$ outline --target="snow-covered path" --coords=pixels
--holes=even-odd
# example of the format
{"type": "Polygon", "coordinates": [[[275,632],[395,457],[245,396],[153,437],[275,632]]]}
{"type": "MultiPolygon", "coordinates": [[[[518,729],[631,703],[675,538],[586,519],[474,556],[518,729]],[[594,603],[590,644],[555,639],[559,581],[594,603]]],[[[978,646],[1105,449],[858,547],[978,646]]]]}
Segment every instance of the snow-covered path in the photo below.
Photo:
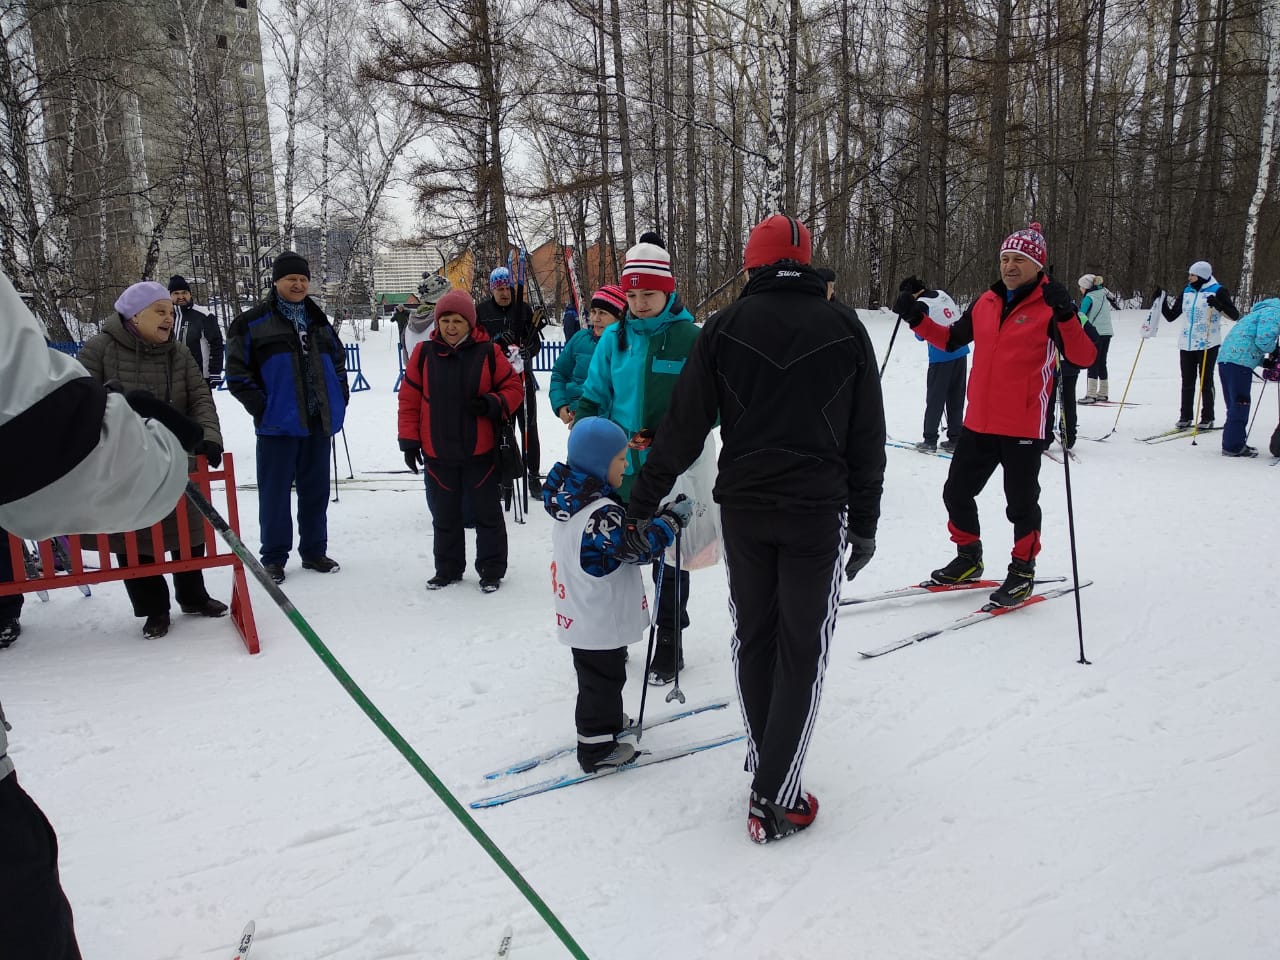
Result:
{"type": "MultiPolygon", "coordinates": [[[[815,828],[785,843],[758,849],[745,838],[746,777],[737,745],[478,813],[477,818],[595,959],[865,957],[881,960],[1274,959],[1280,939],[1280,654],[1276,626],[1277,557],[1270,536],[1280,467],[1220,457],[1220,434],[1148,447],[1131,439],[1170,427],[1177,411],[1177,344],[1166,332],[1145,346],[1116,438],[1080,445],[1072,476],[1081,574],[1096,581],[1081,597],[1089,666],[1078,665],[1074,605],[1066,598],[867,662],[855,650],[959,617],[983,598],[963,594],[843,612],[804,781],[823,805],[815,828]]],[[[19,777],[59,830],[63,873],[86,960],[227,958],[246,919],[258,921],[253,960],[488,958],[511,923],[513,960],[569,956],[528,904],[346,696],[260,589],[253,594],[264,653],[249,658],[228,624],[181,617],[164,641],[144,641],[119,584],[82,598],[72,589],[26,603],[21,640],[0,655],[1,687],[19,777]]],[[[492,791],[481,772],[571,737],[574,679],[567,650],[556,644],[547,580],[550,522],[539,510],[511,532],[511,572],[498,595],[480,595],[473,572],[461,586],[428,595],[431,527],[418,479],[371,472],[403,467],[395,443],[395,356],[385,331],[364,342],[364,368],[373,390],[355,395],[347,432],[356,472],[371,481],[345,486],[329,514],[331,550],[343,572],[327,578],[290,564],[285,590],[358,682],[463,802],[492,791]]],[[[950,555],[940,494],[948,462],[891,448],[877,556],[848,592],[867,592],[919,581],[950,555]]],[[[716,569],[694,573],[684,686],[691,704],[732,693],[724,576],[716,569]]],[[[903,331],[884,378],[891,436],[916,441],[923,409],[925,350],[903,331]]],[[[1044,574],[1070,573],[1062,466],[1044,462],[1044,574]]],[[[655,749],[740,728],[735,711],[720,711],[657,729],[645,741],[655,749]]],[[[227,393],[216,398],[242,483],[253,483],[252,422],[227,393]]],[[[1011,540],[998,481],[980,500],[991,573],[1011,540]]],[[[1110,381],[1118,399],[1137,348],[1138,311],[1118,313],[1110,381]]],[[[544,470],[564,448],[565,431],[543,407],[544,470]]],[[[1116,408],[1079,410],[1082,437],[1109,431],[1116,408]]],[[[1264,448],[1278,416],[1270,390],[1250,441],[1264,448]]],[[[863,313],[882,356],[893,325],[890,313],[863,313]]],[[[245,540],[256,545],[255,493],[240,491],[245,540]]],[[[641,658],[633,655],[627,705],[636,711],[641,658]]],[[[210,575],[213,595],[227,599],[229,576],[210,575]]],[[[649,699],[651,716],[671,710],[660,694],[649,699]]]]}

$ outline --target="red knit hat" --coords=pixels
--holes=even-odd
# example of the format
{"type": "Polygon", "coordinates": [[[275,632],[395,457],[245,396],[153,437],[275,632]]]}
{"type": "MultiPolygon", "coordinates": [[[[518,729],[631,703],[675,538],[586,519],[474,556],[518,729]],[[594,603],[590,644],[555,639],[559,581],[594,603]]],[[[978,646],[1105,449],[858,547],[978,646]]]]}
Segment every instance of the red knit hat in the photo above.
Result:
{"type": "Polygon", "coordinates": [[[476,324],[476,306],[470,295],[463,290],[453,289],[446,293],[436,302],[434,315],[438,318],[448,313],[454,313],[463,316],[467,321],[470,327],[474,328],[476,324]]]}
{"type": "Polygon", "coordinates": [[[672,271],[670,254],[662,247],[652,243],[639,243],[627,251],[625,263],[621,278],[621,286],[626,290],[654,290],[669,293],[675,291],[675,283],[672,271]]]}
{"type": "Polygon", "coordinates": [[[1016,231],[1007,237],[1002,245],[1000,253],[1011,252],[1021,254],[1034,262],[1038,267],[1043,268],[1047,258],[1047,248],[1040,223],[1032,221],[1026,229],[1016,231]]]}
{"type": "Polygon", "coordinates": [[[811,258],[811,235],[806,226],[795,218],[782,214],[774,214],[767,217],[752,229],[744,252],[744,268],[751,269],[786,260],[808,265],[811,258]]]}
{"type": "Polygon", "coordinates": [[[589,307],[602,309],[612,314],[617,318],[621,318],[625,312],[627,304],[622,290],[618,285],[609,284],[601,287],[592,294],[589,307]]]}

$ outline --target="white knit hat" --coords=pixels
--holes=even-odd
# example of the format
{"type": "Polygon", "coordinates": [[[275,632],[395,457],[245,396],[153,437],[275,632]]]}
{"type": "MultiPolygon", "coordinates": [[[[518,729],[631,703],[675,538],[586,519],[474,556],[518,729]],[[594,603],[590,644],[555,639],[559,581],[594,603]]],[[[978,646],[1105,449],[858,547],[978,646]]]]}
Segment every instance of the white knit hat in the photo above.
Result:
{"type": "Polygon", "coordinates": [[[1188,273],[1196,276],[1204,280],[1210,280],[1213,274],[1212,268],[1209,262],[1203,260],[1194,262],[1188,269],[1188,273]]]}

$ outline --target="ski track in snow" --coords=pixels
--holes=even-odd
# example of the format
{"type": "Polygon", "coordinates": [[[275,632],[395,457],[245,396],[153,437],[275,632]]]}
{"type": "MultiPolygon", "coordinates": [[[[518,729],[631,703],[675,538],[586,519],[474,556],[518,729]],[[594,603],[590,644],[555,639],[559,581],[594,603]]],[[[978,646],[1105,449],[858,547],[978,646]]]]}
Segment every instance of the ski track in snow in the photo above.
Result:
{"type": "MultiPolygon", "coordinates": [[[[1079,666],[1074,601],[1070,596],[865,662],[855,652],[974,611],[985,598],[967,594],[842,610],[804,781],[822,803],[812,830],[763,850],[747,842],[741,744],[474,813],[480,823],[595,960],[868,957],[880,960],[1273,959],[1280,933],[1280,759],[1276,720],[1275,554],[1262,521],[1274,518],[1274,471],[1220,456],[1220,434],[1148,447],[1131,439],[1168,428],[1177,411],[1177,340],[1166,330],[1146,347],[1116,434],[1071,468],[1081,576],[1096,580],[1081,596],[1088,666],[1079,666]]],[[[257,919],[254,959],[488,958],[511,923],[513,960],[568,956],[532,908],[339,687],[261,590],[252,589],[263,654],[248,658],[228,622],[178,616],[168,638],[145,642],[118,583],[85,598],[70,589],[27,600],[21,640],[0,655],[12,753],[22,781],[59,831],[62,870],[86,958],[226,958],[247,918],[257,919]]],[[[372,474],[397,468],[393,341],[383,332],[363,342],[363,364],[374,389],[354,395],[346,431],[356,476],[329,508],[330,550],[344,569],[326,578],[289,563],[285,591],[346,668],[463,804],[491,790],[481,773],[571,738],[575,684],[567,650],[556,643],[547,580],[550,523],[535,501],[527,525],[508,524],[512,570],[498,595],[481,596],[472,570],[461,584],[430,594],[431,529],[419,477],[372,474]]],[[[949,461],[891,447],[877,555],[849,593],[916,583],[951,554],[940,496],[949,461]]],[[[723,570],[694,572],[682,685],[692,705],[732,691],[723,570]]],[[[924,401],[925,346],[899,336],[884,379],[889,434],[917,440],[924,401]]],[[[1061,467],[1043,462],[1044,574],[1071,574],[1061,467]]],[[[643,741],[652,750],[739,729],[737,705],[654,730],[643,741]]],[[[980,497],[989,576],[999,580],[1011,538],[998,477],[980,497]]],[[[255,483],[251,421],[228,393],[216,399],[241,484],[255,483]]],[[[1118,313],[1110,382],[1124,389],[1143,311],[1118,313]]],[[[564,449],[565,435],[541,392],[544,471],[564,449]]],[[[1080,436],[1110,431],[1117,408],[1079,408],[1080,436]]],[[[889,312],[862,312],[881,358],[894,324],[889,312]]],[[[637,713],[644,641],[632,647],[626,709],[637,713]]],[[[245,541],[256,545],[256,492],[239,491],[245,541]]],[[[1267,397],[1251,438],[1265,443],[1277,416],[1267,397]]],[[[575,768],[570,756],[504,783],[575,768]]],[[[652,718],[675,709],[655,687],[646,708],[652,718]]],[[[229,575],[208,574],[212,595],[229,599],[229,575]]]]}

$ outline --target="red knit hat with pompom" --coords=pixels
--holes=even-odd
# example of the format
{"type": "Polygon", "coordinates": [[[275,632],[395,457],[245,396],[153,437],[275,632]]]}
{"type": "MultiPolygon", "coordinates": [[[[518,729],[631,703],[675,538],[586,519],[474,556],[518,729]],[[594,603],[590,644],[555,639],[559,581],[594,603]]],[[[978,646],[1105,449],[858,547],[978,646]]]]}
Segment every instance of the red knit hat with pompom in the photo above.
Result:
{"type": "Polygon", "coordinates": [[[1043,269],[1047,256],[1047,249],[1040,222],[1031,222],[1027,228],[1016,231],[1007,237],[1002,244],[1000,253],[1009,252],[1014,252],[1022,255],[1033,261],[1037,266],[1043,269]]]}

